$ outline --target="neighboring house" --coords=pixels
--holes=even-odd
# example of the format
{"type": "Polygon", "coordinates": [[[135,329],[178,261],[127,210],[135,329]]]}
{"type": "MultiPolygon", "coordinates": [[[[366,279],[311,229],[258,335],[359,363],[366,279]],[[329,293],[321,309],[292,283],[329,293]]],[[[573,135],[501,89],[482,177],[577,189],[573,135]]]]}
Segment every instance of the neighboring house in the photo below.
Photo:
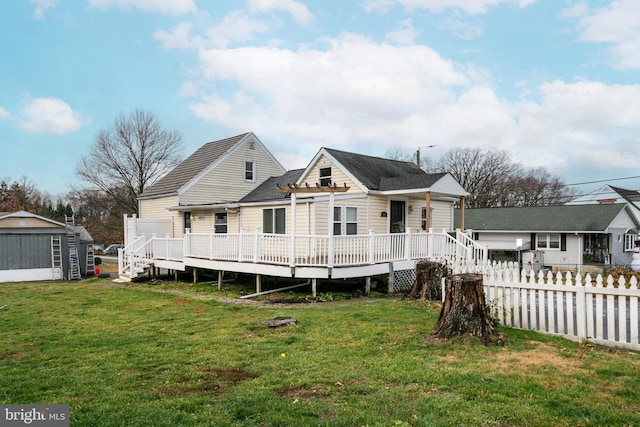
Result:
{"type": "Polygon", "coordinates": [[[82,227],[58,222],[35,214],[23,211],[9,213],[0,213],[0,282],[36,281],[43,280],[57,280],[74,278],[80,278],[81,273],[93,275],[94,265],[92,242],[91,235],[82,227]]]}
{"type": "MultiPolygon", "coordinates": [[[[164,238],[160,232],[150,243],[149,236],[127,249],[122,273],[126,273],[127,254],[153,253],[147,263],[160,267],[177,268],[176,262],[188,267],[222,271],[232,271],[274,276],[316,279],[323,278],[369,277],[413,268],[417,259],[432,257],[482,257],[481,251],[467,236],[454,236],[454,204],[469,195],[449,173],[427,174],[413,163],[386,159],[325,148],[321,148],[305,169],[276,173],[237,199],[200,200],[197,204],[178,203],[174,195],[167,210],[190,212],[192,222],[180,240],[164,238]]],[[[225,182],[233,182],[233,169],[225,169],[225,182]]],[[[197,177],[190,181],[191,186],[206,189],[210,183],[200,185],[197,177]]],[[[161,180],[154,188],[155,194],[168,194],[159,187],[161,180]]],[[[141,200],[141,207],[148,195],[146,191],[141,200]]]]}
{"type": "Polygon", "coordinates": [[[466,209],[465,214],[465,226],[467,231],[471,232],[476,242],[489,248],[489,259],[500,261],[520,261],[525,269],[530,267],[536,270],[545,267],[556,270],[584,271],[585,269],[599,271],[603,266],[630,265],[634,249],[634,243],[638,238],[640,227],[640,220],[634,209],[628,203],[604,204],[563,205],[557,206],[466,209]],[[587,266],[600,268],[585,268],[587,266]]]}
{"type": "Polygon", "coordinates": [[[145,232],[162,230],[162,235],[168,233],[173,237],[180,237],[188,229],[192,232],[208,232],[212,230],[219,232],[238,229],[235,216],[229,217],[228,213],[231,206],[269,177],[279,175],[285,172],[284,168],[266,148],[253,132],[243,134],[205,144],[152,186],[145,190],[139,197],[139,209],[141,221],[137,221],[137,228],[125,227],[125,245],[131,243],[130,239],[145,232]]]}
{"type": "Polygon", "coordinates": [[[635,209],[637,214],[640,215],[640,192],[621,188],[609,185],[605,185],[599,189],[584,195],[575,198],[565,204],[570,205],[597,204],[628,203],[631,207],[635,209]]]}

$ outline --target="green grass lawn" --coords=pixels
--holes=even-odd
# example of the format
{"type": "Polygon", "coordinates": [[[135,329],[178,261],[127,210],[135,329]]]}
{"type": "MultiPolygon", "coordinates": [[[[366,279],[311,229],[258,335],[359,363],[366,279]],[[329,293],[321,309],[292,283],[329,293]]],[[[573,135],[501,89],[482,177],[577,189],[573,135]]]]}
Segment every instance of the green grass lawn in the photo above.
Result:
{"type": "Polygon", "coordinates": [[[0,403],[70,404],[71,426],[314,426],[640,426],[640,354],[596,348],[530,332],[500,329],[512,341],[507,347],[488,347],[469,339],[437,344],[428,340],[439,314],[437,306],[391,298],[358,298],[319,303],[282,305],[221,302],[213,297],[233,296],[236,291],[188,284],[114,286],[107,280],[94,279],[75,283],[0,284],[0,403]],[[300,323],[281,328],[267,329],[259,323],[277,316],[293,316],[300,323]]]}

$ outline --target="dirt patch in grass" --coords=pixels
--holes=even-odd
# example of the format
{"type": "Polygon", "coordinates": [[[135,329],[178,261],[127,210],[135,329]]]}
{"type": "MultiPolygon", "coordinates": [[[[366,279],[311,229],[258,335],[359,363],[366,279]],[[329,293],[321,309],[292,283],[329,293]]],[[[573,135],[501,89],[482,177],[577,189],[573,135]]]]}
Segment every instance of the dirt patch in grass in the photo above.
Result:
{"type": "Polygon", "coordinates": [[[260,375],[245,371],[239,368],[220,368],[216,369],[209,367],[195,367],[195,375],[183,375],[178,378],[175,383],[163,389],[160,394],[163,396],[180,396],[192,393],[213,392],[232,386],[243,381],[252,380],[260,375]]]}
{"type": "Polygon", "coordinates": [[[553,369],[567,374],[586,372],[586,370],[578,365],[581,363],[580,359],[563,357],[558,354],[558,348],[550,343],[539,342],[535,343],[535,347],[525,351],[511,351],[499,352],[495,354],[498,368],[500,373],[505,374],[521,371],[553,369]]]}
{"type": "Polygon", "coordinates": [[[328,389],[326,385],[318,384],[310,385],[292,387],[281,391],[279,394],[282,397],[291,402],[297,399],[307,399],[311,398],[316,399],[321,398],[326,398],[329,393],[328,389]]]}

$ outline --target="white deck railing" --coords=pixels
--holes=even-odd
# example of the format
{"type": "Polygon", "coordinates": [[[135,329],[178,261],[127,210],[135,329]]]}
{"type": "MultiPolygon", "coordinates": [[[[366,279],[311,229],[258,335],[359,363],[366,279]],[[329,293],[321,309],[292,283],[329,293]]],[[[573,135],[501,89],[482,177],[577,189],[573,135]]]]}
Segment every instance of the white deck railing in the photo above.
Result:
{"type": "Polygon", "coordinates": [[[320,235],[299,235],[295,236],[263,233],[258,231],[254,233],[203,234],[193,233],[184,234],[185,257],[229,261],[253,262],[294,266],[317,266],[336,267],[374,264],[423,258],[458,259],[474,260],[477,256],[481,262],[485,256],[474,248],[456,239],[446,232],[377,234],[336,236],[320,235]]]}
{"type": "MultiPolygon", "coordinates": [[[[482,252],[465,241],[455,238],[445,231],[438,232],[434,231],[415,233],[406,233],[351,235],[332,236],[326,235],[286,235],[262,233],[257,229],[255,233],[187,233],[181,238],[158,237],[154,235],[150,240],[140,237],[124,249],[120,259],[119,272],[127,271],[132,263],[137,266],[151,263],[154,259],[182,262],[185,257],[213,260],[261,263],[292,266],[346,267],[385,263],[406,260],[431,258],[436,259],[480,261],[486,259],[486,251],[482,252]]],[[[134,275],[137,268],[133,268],[134,275]]]]}

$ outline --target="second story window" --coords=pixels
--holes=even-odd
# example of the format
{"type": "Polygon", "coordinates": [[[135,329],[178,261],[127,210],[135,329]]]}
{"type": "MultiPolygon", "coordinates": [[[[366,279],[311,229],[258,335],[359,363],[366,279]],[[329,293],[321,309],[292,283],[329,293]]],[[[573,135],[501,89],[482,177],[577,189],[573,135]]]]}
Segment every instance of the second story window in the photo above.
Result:
{"type": "Polygon", "coordinates": [[[254,182],[256,179],[255,162],[253,161],[246,160],[244,163],[245,167],[244,168],[244,177],[245,181],[249,181],[254,182]]]}
{"type": "Polygon", "coordinates": [[[321,167],[319,170],[319,181],[321,186],[329,186],[332,182],[332,173],[330,165],[329,167],[321,167]]]}

